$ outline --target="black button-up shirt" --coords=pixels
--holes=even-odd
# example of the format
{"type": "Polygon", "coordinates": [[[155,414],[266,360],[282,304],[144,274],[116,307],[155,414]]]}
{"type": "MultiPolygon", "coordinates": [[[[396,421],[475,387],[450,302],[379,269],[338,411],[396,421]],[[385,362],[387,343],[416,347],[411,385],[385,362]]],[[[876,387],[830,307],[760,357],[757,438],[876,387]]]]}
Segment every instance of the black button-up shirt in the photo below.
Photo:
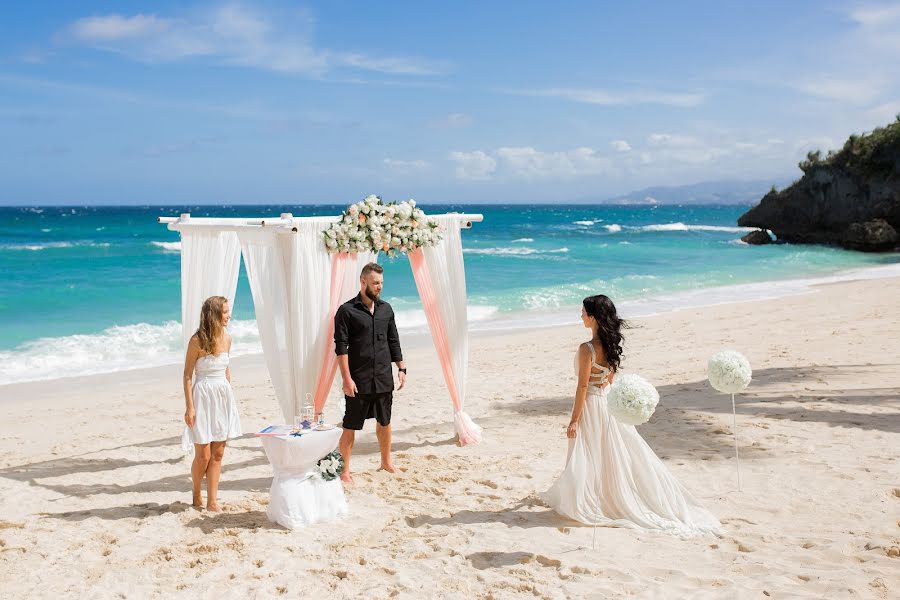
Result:
{"type": "Polygon", "coordinates": [[[361,294],[340,306],[336,312],[334,332],[335,351],[338,356],[348,355],[350,373],[360,393],[384,393],[394,390],[394,383],[391,363],[402,361],[402,353],[393,310],[389,303],[377,299],[372,314],[362,301],[361,294]]]}

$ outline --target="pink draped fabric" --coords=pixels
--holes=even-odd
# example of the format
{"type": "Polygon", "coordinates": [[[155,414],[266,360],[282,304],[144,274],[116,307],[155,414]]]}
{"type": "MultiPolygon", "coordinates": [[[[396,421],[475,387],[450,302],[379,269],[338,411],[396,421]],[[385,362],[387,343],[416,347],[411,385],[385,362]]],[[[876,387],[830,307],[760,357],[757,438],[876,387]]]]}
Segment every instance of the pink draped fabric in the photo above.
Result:
{"type": "MultiPolygon", "coordinates": [[[[345,253],[335,253],[332,258],[332,263],[330,283],[330,303],[327,324],[327,340],[333,340],[334,334],[334,316],[341,302],[342,286],[347,268],[356,263],[356,255],[345,253]]],[[[316,414],[321,413],[325,403],[336,373],[337,365],[337,360],[333,343],[326,343],[317,381],[317,385],[314,397],[314,405],[316,414]]]]}
{"type": "Polygon", "coordinates": [[[463,400],[460,396],[455,376],[453,370],[450,344],[428,267],[425,260],[423,250],[420,248],[408,254],[410,263],[416,284],[423,306],[448,389],[455,409],[454,419],[460,445],[475,444],[480,442],[480,430],[462,410],[463,400]]]}

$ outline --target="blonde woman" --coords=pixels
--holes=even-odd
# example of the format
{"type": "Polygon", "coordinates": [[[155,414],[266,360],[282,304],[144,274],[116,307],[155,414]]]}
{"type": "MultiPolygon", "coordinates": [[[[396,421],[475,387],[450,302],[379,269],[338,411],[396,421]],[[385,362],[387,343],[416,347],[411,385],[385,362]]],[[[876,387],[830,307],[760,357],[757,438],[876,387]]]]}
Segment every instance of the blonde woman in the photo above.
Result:
{"type": "Polygon", "coordinates": [[[230,310],[228,300],[220,295],[207,298],[202,307],[199,328],[189,342],[184,365],[183,382],[186,406],[184,417],[186,425],[183,436],[183,445],[188,448],[193,444],[195,454],[191,470],[193,489],[193,506],[202,508],[201,482],[205,475],[207,481],[207,511],[220,512],[217,497],[222,461],[227,439],[239,437],[242,433],[238,409],[230,383],[229,359],[232,337],[225,331],[230,318],[230,310]]]}

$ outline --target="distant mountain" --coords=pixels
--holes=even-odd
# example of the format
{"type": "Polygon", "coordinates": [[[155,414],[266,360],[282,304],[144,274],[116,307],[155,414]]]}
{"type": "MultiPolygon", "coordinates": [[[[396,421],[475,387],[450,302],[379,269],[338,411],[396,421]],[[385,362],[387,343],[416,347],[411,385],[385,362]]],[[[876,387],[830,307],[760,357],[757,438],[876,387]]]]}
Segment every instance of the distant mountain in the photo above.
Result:
{"type": "MultiPolygon", "coordinates": [[[[774,179],[772,180],[744,181],[731,180],[703,182],[680,186],[655,186],[599,201],[604,204],[630,204],[634,205],[669,204],[742,204],[751,205],[757,203],[771,188],[773,184],[779,186],[786,185],[787,179],[774,179]]],[[[581,200],[597,202],[597,198],[590,200],[586,198],[581,200]]]]}

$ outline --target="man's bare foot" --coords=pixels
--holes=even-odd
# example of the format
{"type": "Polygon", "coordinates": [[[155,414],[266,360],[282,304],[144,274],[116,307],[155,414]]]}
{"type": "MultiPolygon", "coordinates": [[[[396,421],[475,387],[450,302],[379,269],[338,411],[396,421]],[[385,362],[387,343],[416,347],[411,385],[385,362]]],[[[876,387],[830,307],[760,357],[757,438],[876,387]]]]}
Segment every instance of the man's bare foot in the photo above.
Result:
{"type": "Polygon", "coordinates": [[[343,483],[348,484],[353,484],[354,482],[352,476],[349,472],[345,472],[341,474],[340,478],[343,483]]]}
{"type": "Polygon", "coordinates": [[[212,512],[218,513],[222,512],[222,510],[220,506],[216,503],[211,503],[206,506],[207,511],[212,512]]]}
{"type": "Polygon", "coordinates": [[[379,470],[383,470],[390,473],[396,473],[398,472],[396,468],[394,467],[392,463],[382,463],[380,467],[379,466],[379,470]]]}

